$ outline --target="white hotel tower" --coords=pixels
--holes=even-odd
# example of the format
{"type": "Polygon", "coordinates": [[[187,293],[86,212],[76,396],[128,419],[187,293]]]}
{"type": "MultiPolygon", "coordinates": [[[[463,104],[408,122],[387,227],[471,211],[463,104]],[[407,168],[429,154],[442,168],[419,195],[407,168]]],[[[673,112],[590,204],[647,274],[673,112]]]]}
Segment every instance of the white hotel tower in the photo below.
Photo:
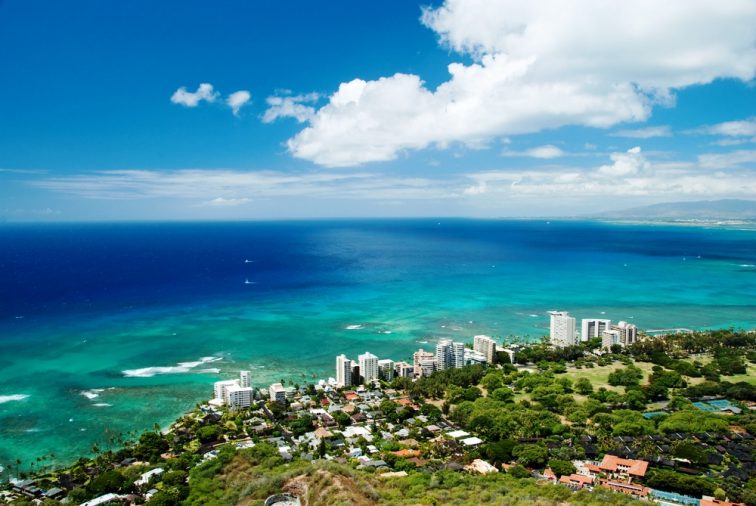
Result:
{"type": "Polygon", "coordinates": [[[577,344],[576,333],[576,321],[574,317],[570,316],[568,312],[558,311],[549,311],[550,317],[550,341],[553,346],[558,347],[562,347],[571,346],[577,344]]]}
{"type": "Polygon", "coordinates": [[[352,386],[352,371],[353,361],[349,359],[343,354],[336,357],[336,381],[339,386],[352,386]]]}
{"type": "Polygon", "coordinates": [[[362,377],[365,384],[369,383],[379,378],[378,357],[368,352],[358,356],[358,360],[360,369],[360,374],[362,377]]]}
{"type": "Polygon", "coordinates": [[[611,329],[611,321],[607,319],[582,319],[581,324],[581,341],[584,342],[594,338],[599,338],[603,336],[603,332],[611,329]]]}

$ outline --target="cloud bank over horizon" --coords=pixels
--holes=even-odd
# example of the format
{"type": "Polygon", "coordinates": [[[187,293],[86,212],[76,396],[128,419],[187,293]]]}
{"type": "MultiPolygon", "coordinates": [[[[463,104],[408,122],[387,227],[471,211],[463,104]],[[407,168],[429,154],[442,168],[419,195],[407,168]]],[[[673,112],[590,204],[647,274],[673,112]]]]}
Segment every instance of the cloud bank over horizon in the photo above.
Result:
{"type": "MultiPolygon", "coordinates": [[[[457,144],[482,146],[499,137],[531,133],[572,125],[600,128],[649,120],[654,107],[673,107],[677,90],[725,78],[752,81],[756,67],[753,27],[756,23],[756,4],[748,0],[718,3],[702,0],[661,4],[650,0],[630,2],[615,0],[546,0],[525,3],[514,0],[447,0],[441,7],[424,9],[421,22],[436,33],[441,44],[473,63],[449,63],[449,79],[431,90],[419,75],[399,73],[371,80],[356,79],[341,83],[325,105],[317,109],[292,99],[270,103],[265,121],[290,116],[308,125],[286,142],[292,156],[326,167],[347,167],[396,159],[403,152],[457,144]]],[[[665,128],[624,132],[627,137],[646,138],[669,135],[665,128]]]]}

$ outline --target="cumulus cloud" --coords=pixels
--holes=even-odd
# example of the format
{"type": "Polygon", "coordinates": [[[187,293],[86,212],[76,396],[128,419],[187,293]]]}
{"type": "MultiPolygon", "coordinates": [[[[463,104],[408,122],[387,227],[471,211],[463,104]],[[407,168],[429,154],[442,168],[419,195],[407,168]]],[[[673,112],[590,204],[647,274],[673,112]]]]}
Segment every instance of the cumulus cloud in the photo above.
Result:
{"type": "Polygon", "coordinates": [[[635,175],[643,171],[649,167],[649,163],[642,153],[640,147],[634,147],[623,153],[612,153],[610,157],[613,163],[608,165],[603,165],[597,170],[600,174],[608,176],[626,176],[635,175]]]}
{"type": "Polygon", "coordinates": [[[300,123],[310,120],[315,116],[315,107],[306,104],[315,102],[321,97],[316,93],[310,93],[293,96],[272,96],[265,99],[269,106],[265,112],[262,119],[263,123],[270,123],[280,118],[294,118],[300,123]]]}
{"type": "Polygon", "coordinates": [[[195,92],[190,92],[183,86],[177,89],[171,97],[171,103],[178,104],[187,107],[193,108],[199,105],[200,102],[205,101],[211,103],[215,101],[219,95],[214,89],[213,85],[208,83],[201,83],[195,92]]]}
{"type": "MultiPolygon", "coordinates": [[[[676,89],[724,77],[751,80],[756,66],[752,27],[756,24],[756,5],[751,0],[674,2],[603,0],[546,0],[523,2],[516,0],[447,0],[441,7],[425,9],[421,21],[438,34],[443,44],[459,53],[473,56],[472,64],[453,63],[448,66],[450,78],[435,89],[428,88],[420,76],[400,73],[370,81],[356,79],[341,84],[322,108],[310,110],[307,105],[299,114],[285,114],[309,125],[287,142],[292,155],[326,166],[351,166],[397,158],[400,152],[452,144],[479,145],[494,137],[530,133],[566,125],[580,125],[606,128],[620,123],[646,120],[655,104],[673,105],[676,89]]],[[[282,117],[271,111],[269,118],[282,117]]]]}
{"type": "Polygon", "coordinates": [[[226,104],[231,108],[234,115],[238,116],[240,109],[244,106],[250,102],[251,96],[250,92],[246,90],[240,90],[230,94],[226,100],[226,104]]]}
{"type": "Polygon", "coordinates": [[[624,152],[615,152],[610,155],[611,163],[592,168],[555,167],[526,170],[501,170],[473,173],[467,176],[471,182],[462,193],[470,199],[493,202],[528,197],[551,202],[562,201],[579,201],[585,203],[591,198],[630,197],[661,199],[678,198],[682,196],[695,196],[711,198],[736,197],[751,198],[756,192],[756,175],[747,162],[756,160],[756,152],[737,151],[723,154],[700,154],[696,161],[669,161],[659,162],[648,159],[638,146],[624,152]]]}
{"type": "Polygon", "coordinates": [[[670,127],[665,125],[666,126],[658,126],[635,129],[627,129],[618,131],[612,134],[613,136],[630,138],[643,139],[662,137],[668,137],[672,135],[670,127]]]}

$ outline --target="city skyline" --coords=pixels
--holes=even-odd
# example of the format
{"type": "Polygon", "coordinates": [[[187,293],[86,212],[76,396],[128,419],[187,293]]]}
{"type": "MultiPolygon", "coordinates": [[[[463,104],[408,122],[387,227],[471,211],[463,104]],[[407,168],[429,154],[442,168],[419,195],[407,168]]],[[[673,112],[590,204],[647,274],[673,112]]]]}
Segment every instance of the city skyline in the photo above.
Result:
{"type": "Polygon", "coordinates": [[[523,5],[511,0],[484,3],[462,0],[426,3],[392,2],[370,5],[339,2],[277,5],[132,2],[128,4],[85,2],[70,4],[8,0],[0,4],[0,40],[5,78],[0,96],[0,217],[3,221],[176,220],[217,220],[337,217],[495,217],[572,216],[662,202],[730,198],[753,199],[756,193],[756,94],[754,90],[756,5],[744,0],[721,4],[699,1],[660,6],[653,2],[542,1],[523,5]]]}

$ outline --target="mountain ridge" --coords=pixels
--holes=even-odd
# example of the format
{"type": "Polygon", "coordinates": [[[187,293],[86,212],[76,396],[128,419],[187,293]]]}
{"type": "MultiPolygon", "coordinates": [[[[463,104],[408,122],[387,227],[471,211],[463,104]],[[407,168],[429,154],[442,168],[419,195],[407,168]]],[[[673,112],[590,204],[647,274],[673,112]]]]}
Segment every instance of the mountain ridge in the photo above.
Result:
{"type": "Polygon", "coordinates": [[[598,218],[627,219],[704,219],[708,220],[721,219],[756,219],[756,200],[734,199],[721,199],[719,200],[708,200],[677,202],[667,202],[612,211],[590,214],[589,217],[598,218]]]}

